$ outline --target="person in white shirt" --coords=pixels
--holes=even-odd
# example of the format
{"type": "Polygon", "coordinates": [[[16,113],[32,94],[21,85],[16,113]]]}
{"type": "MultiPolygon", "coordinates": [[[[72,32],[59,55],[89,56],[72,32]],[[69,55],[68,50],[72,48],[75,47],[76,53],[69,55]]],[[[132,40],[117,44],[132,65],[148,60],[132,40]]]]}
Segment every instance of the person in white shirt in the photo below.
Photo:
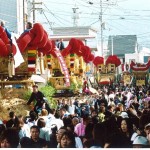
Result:
{"type": "Polygon", "coordinates": [[[29,116],[30,116],[26,121],[30,129],[30,127],[37,124],[37,115],[34,111],[30,111],[29,116]]]}
{"type": "Polygon", "coordinates": [[[56,112],[54,118],[52,118],[48,124],[48,127],[51,128],[52,128],[53,125],[56,125],[58,130],[63,126],[64,126],[64,124],[62,120],[61,120],[58,112],[56,112]]]}
{"type": "Polygon", "coordinates": [[[61,119],[65,118],[63,117],[68,117],[69,114],[70,116],[70,113],[65,109],[67,108],[62,107],[60,110],[61,119]]]}
{"type": "Polygon", "coordinates": [[[39,118],[43,118],[47,125],[48,119],[48,111],[46,109],[42,109],[41,111],[41,115],[40,113],[39,118]]]}
{"type": "Polygon", "coordinates": [[[39,137],[46,140],[46,141],[50,141],[50,134],[51,130],[50,129],[45,127],[46,123],[44,119],[43,118],[39,118],[37,122],[37,126],[40,128],[40,132],[39,137]]]}
{"type": "Polygon", "coordinates": [[[24,137],[30,137],[30,127],[26,124],[25,123],[23,119],[23,116],[21,115],[18,116],[19,126],[20,130],[19,131],[19,137],[20,139],[24,137]]]}
{"type": "Polygon", "coordinates": [[[75,106],[72,101],[71,99],[69,100],[68,101],[68,112],[72,115],[76,114],[75,113],[75,106]]]}

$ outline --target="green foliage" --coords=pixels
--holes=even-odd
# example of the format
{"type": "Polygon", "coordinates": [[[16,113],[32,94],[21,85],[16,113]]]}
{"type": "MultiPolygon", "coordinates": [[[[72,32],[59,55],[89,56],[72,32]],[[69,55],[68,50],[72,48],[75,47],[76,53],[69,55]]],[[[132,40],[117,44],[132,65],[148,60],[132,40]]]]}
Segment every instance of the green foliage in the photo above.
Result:
{"type": "Polygon", "coordinates": [[[52,97],[56,91],[53,87],[47,84],[47,85],[40,88],[40,90],[45,96],[46,97],[52,97]]]}
{"type": "Polygon", "coordinates": [[[44,95],[47,99],[51,107],[52,108],[56,108],[57,107],[57,103],[56,102],[52,97],[56,91],[57,90],[48,83],[47,85],[40,88],[40,90],[44,95]]]}
{"type": "Polygon", "coordinates": [[[77,91],[76,90],[76,84],[71,82],[69,89],[70,90],[73,92],[77,91]]]}
{"type": "Polygon", "coordinates": [[[76,84],[71,82],[71,84],[69,88],[69,90],[70,90],[75,93],[79,91],[82,87],[82,84],[80,83],[76,84]]]}
{"type": "Polygon", "coordinates": [[[77,85],[78,89],[81,89],[83,85],[81,84],[83,83],[78,83],[78,87],[77,85]]]}
{"type": "Polygon", "coordinates": [[[31,95],[32,91],[30,90],[28,90],[24,92],[22,96],[22,98],[28,101],[31,95]]]}

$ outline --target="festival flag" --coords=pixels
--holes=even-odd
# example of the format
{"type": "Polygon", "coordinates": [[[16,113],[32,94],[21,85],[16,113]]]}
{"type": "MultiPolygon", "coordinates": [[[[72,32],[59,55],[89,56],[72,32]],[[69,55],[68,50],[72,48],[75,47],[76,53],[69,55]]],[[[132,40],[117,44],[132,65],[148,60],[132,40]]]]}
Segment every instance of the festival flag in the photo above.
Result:
{"type": "Polygon", "coordinates": [[[24,60],[20,51],[16,42],[15,36],[12,32],[11,40],[12,38],[12,43],[15,45],[16,49],[16,54],[14,56],[15,64],[15,68],[17,68],[20,64],[24,62],[24,60]]]}

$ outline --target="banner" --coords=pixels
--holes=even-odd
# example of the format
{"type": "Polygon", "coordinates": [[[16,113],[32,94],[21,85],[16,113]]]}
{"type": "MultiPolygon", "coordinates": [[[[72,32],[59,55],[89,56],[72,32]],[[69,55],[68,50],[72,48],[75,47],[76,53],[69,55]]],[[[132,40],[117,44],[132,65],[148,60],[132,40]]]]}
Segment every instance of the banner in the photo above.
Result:
{"type": "Polygon", "coordinates": [[[24,59],[22,55],[16,42],[15,36],[13,33],[11,37],[12,41],[12,42],[16,47],[17,52],[16,53],[14,56],[15,64],[15,68],[17,68],[20,64],[24,62],[24,59]]]}
{"type": "Polygon", "coordinates": [[[64,60],[63,56],[61,54],[60,50],[56,48],[55,49],[55,53],[57,57],[61,67],[61,69],[63,72],[65,77],[66,85],[66,86],[70,86],[70,78],[69,80],[70,77],[68,71],[68,69],[64,60]]]}

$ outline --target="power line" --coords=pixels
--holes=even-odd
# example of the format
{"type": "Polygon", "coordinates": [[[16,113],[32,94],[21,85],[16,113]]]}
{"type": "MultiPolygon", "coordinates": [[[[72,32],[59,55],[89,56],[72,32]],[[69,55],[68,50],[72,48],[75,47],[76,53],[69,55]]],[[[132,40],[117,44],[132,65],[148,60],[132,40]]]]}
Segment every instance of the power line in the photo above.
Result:
{"type": "Polygon", "coordinates": [[[61,23],[65,25],[62,21],[57,18],[59,18],[63,20],[68,22],[68,20],[66,20],[63,18],[57,16],[56,18],[56,15],[52,12],[51,12],[47,6],[46,7],[45,3],[43,3],[45,7],[46,9],[47,7],[47,9],[51,15],[61,23]]]}

